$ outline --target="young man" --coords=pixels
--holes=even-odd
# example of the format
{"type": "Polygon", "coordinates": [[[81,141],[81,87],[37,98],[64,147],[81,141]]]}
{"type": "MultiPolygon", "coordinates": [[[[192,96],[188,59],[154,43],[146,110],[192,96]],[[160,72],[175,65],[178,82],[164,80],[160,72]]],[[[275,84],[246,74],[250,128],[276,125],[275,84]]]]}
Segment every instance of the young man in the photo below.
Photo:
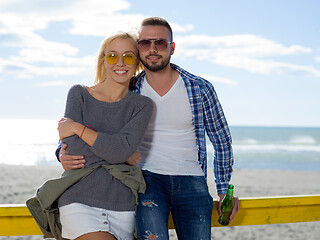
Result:
{"type": "MultiPolygon", "coordinates": [[[[184,240],[211,239],[211,226],[212,198],[209,193],[206,181],[207,166],[205,132],[214,146],[215,153],[214,160],[214,171],[219,203],[225,195],[232,174],[233,157],[230,132],[223,111],[213,87],[209,82],[186,71],[176,65],[170,63],[170,58],[174,53],[175,45],[171,28],[166,20],[159,18],[147,18],[142,22],[138,42],[140,59],[145,69],[131,85],[132,90],[153,99],[155,110],[150,122],[143,142],[139,150],[141,154],[141,160],[138,164],[143,171],[147,187],[145,194],[140,194],[136,219],[139,239],[169,239],[168,232],[168,217],[171,210],[178,238],[184,240]]],[[[65,169],[82,167],[84,160],[76,156],[67,156],[62,149],[60,158],[65,169]]],[[[235,197],[235,205],[231,218],[231,220],[239,209],[239,200],[235,197]]],[[[220,215],[220,203],[218,210],[220,215]]]]}

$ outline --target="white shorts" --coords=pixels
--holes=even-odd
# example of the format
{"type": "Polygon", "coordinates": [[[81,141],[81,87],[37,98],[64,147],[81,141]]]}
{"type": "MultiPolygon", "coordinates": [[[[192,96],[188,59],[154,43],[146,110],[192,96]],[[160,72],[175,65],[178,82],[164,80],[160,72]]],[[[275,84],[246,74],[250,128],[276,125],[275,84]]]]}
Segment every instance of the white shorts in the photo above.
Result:
{"type": "Polygon", "coordinates": [[[107,232],[113,235],[119,240],[132,240],[133,236],[135,220],[135,211],[112,211],[99,208],[91,207],[83,204],[77,203],[73,203],[59,208],[60,214],[60,219],[62,226],[62,238],[74,239],[78,237],[87,233],[96,232],[102,231],[107,232]]]}

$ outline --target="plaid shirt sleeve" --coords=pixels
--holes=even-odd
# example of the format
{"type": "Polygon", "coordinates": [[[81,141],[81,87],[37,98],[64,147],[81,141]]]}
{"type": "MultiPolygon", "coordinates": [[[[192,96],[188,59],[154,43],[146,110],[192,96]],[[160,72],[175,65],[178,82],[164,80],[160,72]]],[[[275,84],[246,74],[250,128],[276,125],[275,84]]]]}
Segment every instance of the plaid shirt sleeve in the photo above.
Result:
{"type": "Polygon", "coordinates": [[[214,148],[214,169],[215,181],[217,189],[217,194],[222,194],[226,192],[228,187],[229,182],[231,177],[233,162],[232,140],[228,125],[221,106],[216,93],[213,86],[209,82],[202,87],[203,93],[203,98],[204,120],[205,128],[208,136],[214,148]]]}

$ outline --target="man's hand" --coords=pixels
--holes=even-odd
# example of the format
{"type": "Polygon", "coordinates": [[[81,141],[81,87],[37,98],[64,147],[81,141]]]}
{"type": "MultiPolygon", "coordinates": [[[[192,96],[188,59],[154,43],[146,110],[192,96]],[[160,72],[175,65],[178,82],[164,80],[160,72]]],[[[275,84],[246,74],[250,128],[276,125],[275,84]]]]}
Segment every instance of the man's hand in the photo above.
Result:
{"type": "MultiPolygon", "coordinates": [[[[240,205],[239,198],[235,196],[233,197],[234,201],[234,206],[232,212],[230,216],[230,222],[231,222],[236,214],[240,209],[240,205]]],[[[221,216],[222,212],[221,211],[221,203],[225,195],[226,194],[219,194],[218,204],[217,208],[219,216],[221,216]]]]}
{"type": "Polygon", "coordinates": [[[59,152],[59,158],[64,170],[70,170],[77,169],[85,167],[84,166],[85,161],[83,156],[71,155],[67,155],[66,152],[67,144],[62,144],[61,148],[59,152]]]}
{"type": "Polygon", "coordinates": [[[132,166],[136,166],[141,159],[141,155],[140,152],[136,151],[133,155],[129,157],[129,158],[125,163],[132,166]]]}

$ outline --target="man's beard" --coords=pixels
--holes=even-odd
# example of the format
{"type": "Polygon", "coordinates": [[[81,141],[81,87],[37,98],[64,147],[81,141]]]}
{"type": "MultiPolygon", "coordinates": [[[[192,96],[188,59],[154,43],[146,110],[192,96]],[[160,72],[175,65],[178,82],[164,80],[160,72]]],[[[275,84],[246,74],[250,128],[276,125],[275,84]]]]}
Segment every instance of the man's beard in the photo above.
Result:
{"type": "MultiPolygon", "coordinates": [[[[147,63],[147,61],[140,59],[140,60],[146,69],[150,70],[148,71],[157,72],[163,70],[165,68],[166,68],[170,61],[171,56],[167,57],[169,58],[163,59],[161,58],[160,64],[158,66],[157,63],[150,63],[152,64],[147,63]]],[[[148,58],[150,56],[159,56],[157,55],[149,55],[145,58],[148,58]]]]}

